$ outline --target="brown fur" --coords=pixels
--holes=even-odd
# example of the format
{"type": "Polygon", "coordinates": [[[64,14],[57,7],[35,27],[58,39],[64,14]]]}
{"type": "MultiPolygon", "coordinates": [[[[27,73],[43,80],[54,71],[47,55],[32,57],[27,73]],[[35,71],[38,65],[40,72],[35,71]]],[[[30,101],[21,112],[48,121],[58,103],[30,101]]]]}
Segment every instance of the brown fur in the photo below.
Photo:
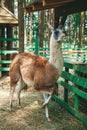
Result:
{"type": "Polygon", "coordinates": [[[14,53],[10,55],[12,56],[10,57],[12,61],[18,53],[14,53]]]}
{"type": "Polygon", "coordinates": [[[17,83],[20,77],[21,76],[24,82],[24,83],[28,85],[28,82],[25,82],[30,79],[33,83],[34,84],[32,84],[35,89],[41,91],[39,90],[45,91],[43,90],[48,91],[51,86],[52,88],[55,83],[58,77],[58,71],[52,64],[48,62],[46,58],[34,55],[35,54],[26,53],[22,53],[15,56],[15,57],[12,62],[10,66],[10,79],[11,87],[13,87],[12,85],[17,83]]]}
{"type": "MultiPolygon", "coordinates": [[[[22,89],[26,87],[25,86],[29,87],[32,86],[31,88],[33,88],[44,93],[44,102],[43,107],[45,107],[46,116],[48,120],[49,121],[50,121],[47,104],[48,104],[53,94],[53,93],[57,92],[58,94],[58,91],[56,91],[58,87],[56,83],[56,81],[61,73],[63,68],[63,57],[60,44],[60,41],[64,34],[63,35],[63,30],[59,29],[57,29],[58,33],[56,35],[55,31],[56,30],[52,31],[52,34],[50,40],[50,63],[49,60],[48,62],[46,58],[34,55],[35,54],[27,53],[23,53],[19,54],[13,58],[13,60],[10,66],[10,101],[10,107],[12,110],[12,104],[14,89],[18,83],[17,89],[18,91],[18,96],[19,106],[20,104],[20,94],[22,89]],[[57,39],[55,39],[55,35],[56,36],[58,35],[57,39]]],[[[53,30],[53,29],[51,26],[50,28],[53,30]]]]}
{"type": "MultiPolygon", "coordinates": [[[[10,78],[10,110],[12,110],[12,104],[14,91],[16,86],[18,87],[17,90],[18,95],[18,99],[19,105],[21,105],[20,98],[20,94],[22,89],[28,89],[26,88],[31,87],[30,89],[34,89],[33,88],[41,92],[46,94],[46,93],[50,95],[49,97],[49,101],[53,93],[58,94],[58,89],[56,88],[58,88],[56,84],[56,80],[58,79],[59,74],[57,68],[49,62],[46,58],[34,55],[35,54],[27,53],[22,53],[20,54],[19,54],[14,57],[12,62],[10,66],[10,70],[9,74],[10,78]]],[[[43,106],[45,107],[48,103],[49,102],[45,102],[43,106]]],[[[48,116],[47,118],[49,119],[48,116]]]]}

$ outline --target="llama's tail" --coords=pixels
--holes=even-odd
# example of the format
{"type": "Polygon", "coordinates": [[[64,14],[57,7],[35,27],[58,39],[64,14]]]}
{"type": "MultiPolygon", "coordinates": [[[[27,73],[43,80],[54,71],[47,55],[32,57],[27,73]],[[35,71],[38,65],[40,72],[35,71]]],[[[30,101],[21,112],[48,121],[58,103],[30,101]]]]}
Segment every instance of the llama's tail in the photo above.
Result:
{"type": "Polygon", "coordinates": [[[18,56],[18,53],[16,52],[12,54],[11,54],[10,58],[11,58],[12,61],[14,59],[17,54],[18,56]]]}

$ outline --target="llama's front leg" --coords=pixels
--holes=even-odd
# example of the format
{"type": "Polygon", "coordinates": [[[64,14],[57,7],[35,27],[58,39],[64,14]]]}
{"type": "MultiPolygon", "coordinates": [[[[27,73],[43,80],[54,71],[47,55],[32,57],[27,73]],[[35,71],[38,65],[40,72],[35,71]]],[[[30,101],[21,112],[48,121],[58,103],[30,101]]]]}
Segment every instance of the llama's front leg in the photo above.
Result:
{"type": "Polygon", "coordinates": [[[48,99],[50,99],[48,94],[43,94],[44,98],[45,101],[43,105],[45,107],[46,119],[47,117],[48,121],[52,121],[51,120],[49,117],[48,106],[47,107],[48,101],[48,99]]]}
{"type": "Polygon", "coordinates": [[[45,102],[43,103],[43,107],[45,107],[49,102],[52,96],[53,95],[45,94],[44,95],[45,102]]]}

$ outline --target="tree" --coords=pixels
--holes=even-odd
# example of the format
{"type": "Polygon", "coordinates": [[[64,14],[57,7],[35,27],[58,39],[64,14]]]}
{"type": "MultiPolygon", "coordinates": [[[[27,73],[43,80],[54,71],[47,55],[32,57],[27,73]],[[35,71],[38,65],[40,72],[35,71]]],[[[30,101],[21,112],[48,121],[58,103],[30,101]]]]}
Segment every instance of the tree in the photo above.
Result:
{"type": "Polygon", "coordinates": [[[39,26],[38,24],[39,30],[38,34],[39,32],[39,38],[40,42],[39,46],[40,44],[40,47],[43,47],[43,43],[44,35],[44,21],[45,11],[40,11],[39,14],[38,18],[38,22],[39,26]]]}
{"type": "Polygon", "coordinates": [[[19,29],[19,53],[24,52],[24,0],[18,0],[18,15],[19,29]]]}
{"type": "Polygon", "coordinates": [[[81,12],[80,16],[81,14],[80,27],[80,31],[79,35],[80,33],[79,38],[79,47],[82,47],[83,42],[84,30],[84,26],[85,14],[86,13],[82,12],[81,12]]]}
{"type": "Polygon", "coordinates": [[[33,13],[31,11],[30,16],[30,42],[31,44],[33,39],[32,38],[33,32],[32,28],[33,24],[33,13]]]}
{"type": "MultiPolygon", "coordinates": [[[[5,0],[5,5],[13,14],[14,12],[14,1],[10,0],[6,1],[5,0]]],[[[9,24],[6,26],[7,30],[7,38],[13,38],[13,27],[9,24]]],[[[7,50],[11,50],[13,46],[13,41],[7,41],[7,50]]],[[[7,54],[7,55],[6,59],[9,60],[10,58],[10,54],[7,54]]]]}

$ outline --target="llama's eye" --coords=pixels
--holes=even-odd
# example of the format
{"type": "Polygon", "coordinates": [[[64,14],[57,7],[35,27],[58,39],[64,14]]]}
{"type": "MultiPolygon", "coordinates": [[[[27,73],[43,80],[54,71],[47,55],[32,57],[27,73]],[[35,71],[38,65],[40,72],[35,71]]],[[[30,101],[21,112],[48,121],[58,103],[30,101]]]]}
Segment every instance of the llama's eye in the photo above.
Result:
{"type": "Polygon", "coordinates": [[[54,38],[57,39],[58,39],[59,31],[55,31],[54,34],[54,38]]]}

